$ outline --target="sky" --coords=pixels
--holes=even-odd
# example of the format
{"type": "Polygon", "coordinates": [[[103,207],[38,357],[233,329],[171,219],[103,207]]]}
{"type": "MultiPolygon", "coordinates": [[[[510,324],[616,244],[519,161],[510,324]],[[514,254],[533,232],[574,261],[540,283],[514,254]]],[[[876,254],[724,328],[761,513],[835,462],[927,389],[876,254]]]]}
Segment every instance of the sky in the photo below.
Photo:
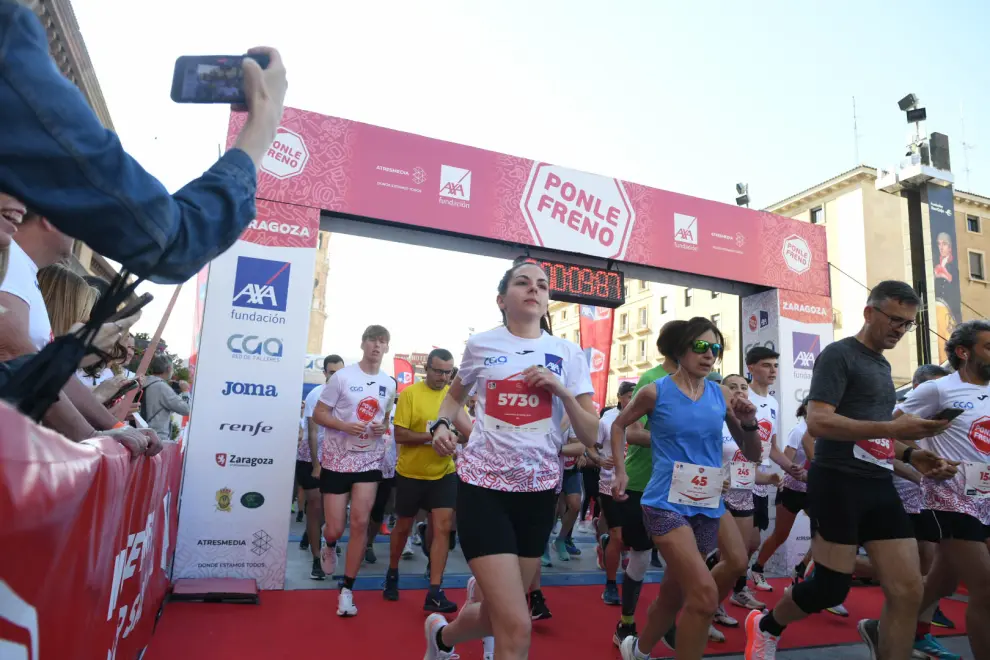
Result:
{"type": "MultiPolygon", "coordinates": [[[[287,3],[176,0],[152,4],[114,0],[86,0],[74,8],[112,118],[125,148],[173,191],[213,164],[226,134],[228,108],[173,104],[168,95],[176,56],[190,54],[235,54],[257,44],[278,47],[288,68],[290,106],[589,171],[676,192],[733,203],[735,182],[748,182],[753,207],[765,207],[860,164],[891,165],[902,156],[908,127],[896,101],[911,91],[928,110],[927,130],[948,133],[957,188],[990,196],[990,68],[986,67],[985,26],[990,24],[990,2],[961,1],[934,6],[929,2],[705,2],[546,0],[380,2],[302,1],[287,3]]],[[[445,341],[453,351],[472,328],[481,331],[498,323],[493,291],[505,264],[498,260],[338,235],[332,237],[325,352],[357,355],[361,328],[379,322],[392,330],[394,351],[426,350],[445,341]],[[392,278],[374,315],[368,317],[366,291],[355,290],[353,272],[369,260],[385,264],[412,263],[412,273],[392,278]]],[[[173,352],[190,353],[195,286],[187,283],[163,334],[173,352]]],[[[153,333],[174,289],[144,284],[156,296],[136,330],[153,333]]]]}

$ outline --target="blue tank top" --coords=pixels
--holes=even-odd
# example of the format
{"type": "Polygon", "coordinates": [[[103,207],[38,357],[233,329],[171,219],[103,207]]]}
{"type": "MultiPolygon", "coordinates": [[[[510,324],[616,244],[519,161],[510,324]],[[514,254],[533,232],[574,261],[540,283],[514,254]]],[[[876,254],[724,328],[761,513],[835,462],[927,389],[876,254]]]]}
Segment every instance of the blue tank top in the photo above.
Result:
{"type": "Polygon", "coordinates": [[[676,383],[669,376],[656,381],[657,394],[655,407],[650,416],[650,426],[653,463],[652,476],[644,492],[641,503],[655,508],[672,511],[687,516],[702,515],[718,519],[724,512],[724,504],[721,500],[717,509],[675,504],[668,501],[674,462],[683,462],[710,467],[720,475],[722,468],[722,428],[726,413],[726,404],[719,384],[706,380],[704,392],[698,401],[693,401],[679,389],[676,383]]]}

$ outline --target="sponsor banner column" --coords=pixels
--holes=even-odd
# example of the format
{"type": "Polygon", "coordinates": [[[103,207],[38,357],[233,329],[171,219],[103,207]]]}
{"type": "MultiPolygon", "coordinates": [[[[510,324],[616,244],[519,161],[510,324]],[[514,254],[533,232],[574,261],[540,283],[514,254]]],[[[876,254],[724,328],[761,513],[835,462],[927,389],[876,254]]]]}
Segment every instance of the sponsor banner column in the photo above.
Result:
{"type": "Polygon", "coordinates": [[[414,370],[412,365],[408,359],[397,357],[393,358],[394,374],[397,384],[397,393],[401,393],[405,389],[414,383],[414,370]]]}
{"type": "MultiPolygon", "coordinates": [[[[955,327],[962,320],[959,256],[958,251],[952,187],[928,183],[926,196],[929,210],[930,242],[931,246],[934,282],[935,302],[934,309],[937,332],[939,336],[948,339],[955,327]]],[[[946,359],[943,341],[936,336],[933,340],[938,346],[938,363],[943,363],[946,359]]]]}
{"type": "Polygon", "coordinates": [[[258,200],[258,216],[232,248],[212,262],[208,278],[209,297],[205,303],[190,425],[174,578],[219,577],[256,578],[261,589],[281,589],[284,581],[289,519],[285,509],[292,486],[299,424],[306,345],[320,211],[258,200]]]}
{"type": "Polygon", "coordinates": [[[600,412],[605,406],[608,386],[608,366],[610,362],[610,352],[612,343],[613,323],[613,310],[608,308],[585,305],[580,305],[579,329],[582,349],[586,352],[590,366],[591,378],[594,389],[594,400],[596,407],[600,412]]]}

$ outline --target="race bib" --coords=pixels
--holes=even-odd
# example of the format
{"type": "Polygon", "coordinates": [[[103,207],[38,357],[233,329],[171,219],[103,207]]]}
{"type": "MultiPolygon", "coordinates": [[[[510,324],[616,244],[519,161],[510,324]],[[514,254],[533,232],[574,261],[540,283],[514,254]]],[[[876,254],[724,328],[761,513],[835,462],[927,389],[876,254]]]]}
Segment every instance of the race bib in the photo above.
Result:
{"type": "Polygon", "coordinates": [[[486,416],[492,418],[494,430],[523,433],[544,434],[549,433],[552,414],[552,396],[549,391],[542,388],[531,387],[523,380],[508,378],[508,379],[488,381],[485,403],[486,416]]]}
{"type": "Polygon", "coordinates": [[[751,490],[755,484],[755,477],[756,471],[754,463],[747,461],[734,461],[730,463],[730,488],[734,489],[751,490]]]}
{"type": "Polygon", "coordinates": [[[365,452],[372,451],[375,446],[376,437],[372,436],[370,429],[366,429],[360,436],[348,436],[348,451],[357,452],[365,452]]]}
{"type": "Polygon", "coordinates": [[[675,504],[686,505],[704,508],[717,508],[721,500],[722,482],[722,469],[678,462],[674,466],[668,501],[675,504]]]}
{"type": "Polygon", "coordinates": [[[975,463],[967,462],[962,464],[965,482],[964,494],[969,497],[976,499],[984,499],[990,497],[990,464],[984,463],[975,463]]]}
{"type": "Polygon", "coordinates": [[[895,455],[893,441],[889,439],[871,439],[873,440],[857,441],[853,449],[854,457],[858,459],[889,470],[893,470],[892,461],[895,455]]]}

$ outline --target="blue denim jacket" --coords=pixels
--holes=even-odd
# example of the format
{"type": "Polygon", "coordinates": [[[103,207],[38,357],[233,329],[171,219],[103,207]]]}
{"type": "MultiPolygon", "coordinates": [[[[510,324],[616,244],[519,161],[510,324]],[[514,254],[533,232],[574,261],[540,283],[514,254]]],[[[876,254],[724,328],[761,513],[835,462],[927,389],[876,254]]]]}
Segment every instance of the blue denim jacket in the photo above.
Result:
{"type": "Polygon", "coordinates": [[[34,13],[12,0],[0,0],[0,189],[47,218],[65,234],[83,241],[98,253],[119,262],[131,272],[160,283],[181,283],[198,272],[205,264],[229,248],[255,216],[256,168],[246,153],[233,148],[200,177],[172,195],[124,151],[116,135],[102,126],[79,89],[62,75],[50,56],[46,33],[34,13]]]}

